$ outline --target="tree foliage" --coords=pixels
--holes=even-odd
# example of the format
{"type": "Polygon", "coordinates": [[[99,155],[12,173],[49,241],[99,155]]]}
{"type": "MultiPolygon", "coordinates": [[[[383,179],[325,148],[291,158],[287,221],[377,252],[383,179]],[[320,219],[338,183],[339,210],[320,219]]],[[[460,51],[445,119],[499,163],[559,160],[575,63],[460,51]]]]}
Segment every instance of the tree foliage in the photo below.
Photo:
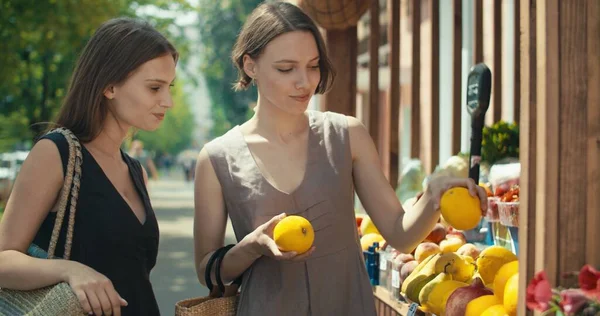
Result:
{"type": "Polygon", "coordinates": [[[499,121],[490,126],[485,126],[483,130],[482,149],[482,160],[488,162],[489,164],[493,164],[505,158],[519,158],[519,128],[517,124],[513,123],[508,123],[504,121],[499,121]]]}
{"type": "Polygon", "coordinates": [[[201,39],[203,46],[201,69],[205,77],[212,104],[211,112],[214,124],[211,133],[213,137],[221,135],[234,125],[240,124],[248,118],[250,110],[250,104],[255,101],[257,91],[253,88],[246,91],[238,92],[233,91],[232,87],[237,78],[237,72],[231,61],[231,52],[237,36],[247,17],[262,1],[258,0],[234,0],[224,1],[200,0],[199,9],[200,18],[199,29],[201,39]]]}
{"type": "MultiPolygon", "coordinates": [[[[136,16],[136,9],[145,5],[154,5],[160,8],[187,10],[191,7],[183,0],[170,1],[164,0],[1,0],[0,5],[0,66],[0,123],[2,127],[0,149],[12,148],[17,143],[29,140],[41,131],[45,126],[36,123],[51,121],[55,116],[64,96],[77,56],[96,28],[105,21],[111,18],[121,16],[136,16]]],[[[172,23],[172,18],[144,17],[164,33],[172,23]]],[[[169,36],[176,44],[180,50],[185,50],[184,39],[169,36]]]]}

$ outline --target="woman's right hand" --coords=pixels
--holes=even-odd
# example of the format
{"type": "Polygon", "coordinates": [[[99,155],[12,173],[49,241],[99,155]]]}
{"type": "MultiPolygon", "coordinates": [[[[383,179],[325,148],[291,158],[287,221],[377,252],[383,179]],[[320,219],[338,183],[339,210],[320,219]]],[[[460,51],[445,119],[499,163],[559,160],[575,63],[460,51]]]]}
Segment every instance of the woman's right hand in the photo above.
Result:
{"type": "Polygon", "coordinates": [[[315,246],[311,247],[308,251],[299,255],[295,252],[289,252],[281,251],[273,239],[273,232],[275,227],[279,221],[286,217],[286,213],[283,213],[274,217],[267,222],[258,227],[250,234],[251,242],[254,252],[260,256],[266,256],[278,260],[287,260],[300,261],[311,255],[315,249],[315,246]]]}
{"type": "Polygon", "coordinates": [[[105,276],[99,273],[93,269],[80,263],[72,261],[68,261],[69,267],[65,267],[68,272],[65,279],[71,287],[76,295],[84,311],[91,315],[108,315],[121,316],[121,306],[127,306],[128,303],[116,292],[111,281],[105,276]]]}

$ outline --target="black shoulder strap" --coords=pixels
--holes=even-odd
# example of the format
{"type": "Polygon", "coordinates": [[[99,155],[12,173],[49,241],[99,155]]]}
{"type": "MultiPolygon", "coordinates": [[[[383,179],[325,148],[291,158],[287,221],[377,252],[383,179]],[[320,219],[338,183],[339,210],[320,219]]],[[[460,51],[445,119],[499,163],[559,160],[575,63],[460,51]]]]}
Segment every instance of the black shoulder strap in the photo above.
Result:
{"type": "Polygon", "coordinates": [[[143,200],[149,204],[145,204],[146,208],[151,206],[148,191],[145,182],[143,174],[143,170],[141,165],[139,161],[131,157],[125,153],[122,153],[123,156],[129,168],[132,169],[134,184],[136,187],[142,194],[143,200]]]}
{"type": "Polygon", "coordinates": [[[64,135],[58,132],[53,132],[44,135],[40,137],[37,141],[44,139],[48,139],[52,141],[57,147],[61,158],[63,169],[63,176],[66,176],[68,160],[69,158],[69,145],[67,140],[64,135]]]}

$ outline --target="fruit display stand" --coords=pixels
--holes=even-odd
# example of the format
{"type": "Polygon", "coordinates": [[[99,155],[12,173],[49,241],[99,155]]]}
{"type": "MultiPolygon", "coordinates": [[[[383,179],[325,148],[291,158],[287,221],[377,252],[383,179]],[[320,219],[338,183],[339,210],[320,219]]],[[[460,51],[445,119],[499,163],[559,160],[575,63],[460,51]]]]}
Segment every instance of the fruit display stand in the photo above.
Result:
{"type": "Polygon", "coordinates": [[[436,315],[480,315],[486,310],[492,307],[513,316],[518,299],[518,261],[516,256],[505,248],[498,246],[490,246],[482,251],[476,261],[467,258],[454,252],[438,253],[432,254],[422,260],[401,284],[401,290],[379,285],[372,286],[377,313],[379,316],[415,315],[431,316],[436,315]]]}
{"type": "MultiPolygon", "coordinates": [[[[367,215],[357,216],[357,225],[373,290],[378,315],[465,315],[466,307],[471,306],[468,315],[481,315],[485,309],[494,307],[498,310],[514,311],[516,307],[516,281],[507,282],[510,277],[517,273],[519,194],[518,184],[520,169],[518,163],[492,166],[492,181],[480,183],[488,192],[488,212],[482,217],[479,199],[472,197],[466,188],[454,188],[447,191],[440,201],[441,219],[410,254],[399,252],[387,244],[367,215]],[[503,298],[505,288],[509,288],[508,300],[503,298]],[[514,262],[502,272],[502,268],[510,262],[514,262]]],[[[410,202],[405,202],[402,206],[409,210],[418,199],[416,195],[410,202]]]]}
{"type": "MultiPolygon", "coordinates": [[[[480,213],[479,204],[471,203],[468,192],[449,192],[455,196],[441,201],[442,215],[454,212],[462,212],[461,223],[456,223],[457,218],[446,216],[436,224],[428,236],[409,254],[401,253],[387,245],[368,216],[362,216],[357,222],[368,271],[370,277],[378,315],[392,316],[401,315],[464,315],[466,309],[470,306],[471,310],[467,315],[480,315],[484,310],[493,306],[497,309],[515,310],[517,295],[515,281],[508,281],[509,277],[517,273],[518,262],[515,248],[519,246],[509,238],[503,245],[496,242],[481,243],[472,239],[473,234],[453,228],[464,224],[467,209],[474,209],[480,213]],[[505,288],[510,288],[508,299],[503,299],[505,288]],[[452,208],[444,211],[444,207],[452,208]]],[[[505,215],[486,214],[485,219],[478,215],[481,222],[486,223],[489,217],[495,227],[502,228],[508,234],[518,226],[518,222],[509,221],[511,212],[518,214],[518,186],[514,185],[499,199],[491,198],[489,203],[498,202],[494,207],[511,207],[505,215]]],[[[480,222],[476,229],[482,227],[480,222]]]]}

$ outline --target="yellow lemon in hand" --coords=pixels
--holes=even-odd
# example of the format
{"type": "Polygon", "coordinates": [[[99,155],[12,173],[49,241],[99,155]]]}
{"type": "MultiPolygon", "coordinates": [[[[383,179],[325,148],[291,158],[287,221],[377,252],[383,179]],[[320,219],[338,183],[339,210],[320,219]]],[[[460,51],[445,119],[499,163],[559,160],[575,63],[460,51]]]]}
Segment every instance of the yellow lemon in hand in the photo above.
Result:
{"type": "Polygon", "coordinates": [[[314,231],[312,225],[308,220],[300,216],[292,215],[286,217],[277,223],[274,229],[273,236],[275,242],[282,251],[293,251],[298,254],[302,254],[310,249],[314,241],[314,231]]]}
{"type": "Polygon", "coordinates": [[[471,196],[467,188],[461,187],[455,187],[446,191],[441,198],[440,203],[440,210],[444,220],[457,230],[469,230],[475,228],[479,223],[482,216],[479,198],[471,196]]]}

